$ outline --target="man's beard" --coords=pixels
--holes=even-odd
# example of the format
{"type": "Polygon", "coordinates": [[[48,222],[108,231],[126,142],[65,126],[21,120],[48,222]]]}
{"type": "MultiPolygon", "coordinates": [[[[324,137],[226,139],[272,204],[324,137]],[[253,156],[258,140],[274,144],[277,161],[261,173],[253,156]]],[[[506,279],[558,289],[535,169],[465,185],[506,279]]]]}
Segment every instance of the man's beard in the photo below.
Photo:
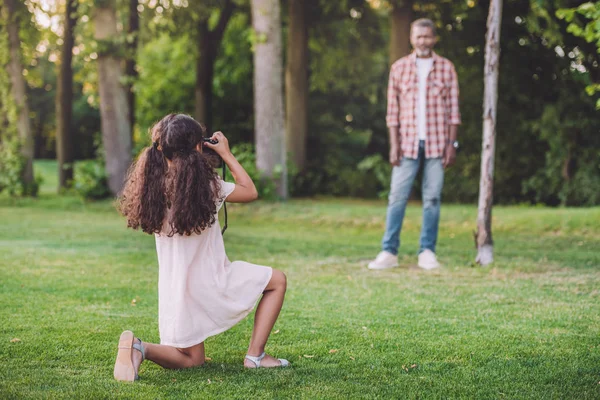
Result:
{"type": "Polygon", "coordinates": [[[432,49],[426,49],[422,50],[418,49],[415,49],[418,57],[428,57],[431,55],[432,51],[432,49]]]}

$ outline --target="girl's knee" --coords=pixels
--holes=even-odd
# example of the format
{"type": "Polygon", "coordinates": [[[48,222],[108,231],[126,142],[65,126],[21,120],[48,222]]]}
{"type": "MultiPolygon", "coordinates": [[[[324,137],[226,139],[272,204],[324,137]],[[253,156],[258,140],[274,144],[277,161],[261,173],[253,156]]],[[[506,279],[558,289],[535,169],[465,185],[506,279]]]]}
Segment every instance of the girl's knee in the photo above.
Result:
{"type": "Polygon", "coordinates": [[[190,356],[188,362],[189,360],[189,368],[202,366],[205,362],[205,358],[203,354],[201,357],[197,356],[190,356]]]}
{"type": "Polygon", "coordinates": [[[280,289],[286,290],[287,284],[287,278],[285,274],[281,271],[279,270],[273,269],[273,271],[271,279],[271,283],[276,287],[280,289]]]}
{"type": "Polygon", "coordinates": [[[203,344],[189,348],[183,349],[177,349],[186,357],[182,360],[182,364],[181,368],[191,368],[200,366],[205,363],[205,354],[203,344]]]}

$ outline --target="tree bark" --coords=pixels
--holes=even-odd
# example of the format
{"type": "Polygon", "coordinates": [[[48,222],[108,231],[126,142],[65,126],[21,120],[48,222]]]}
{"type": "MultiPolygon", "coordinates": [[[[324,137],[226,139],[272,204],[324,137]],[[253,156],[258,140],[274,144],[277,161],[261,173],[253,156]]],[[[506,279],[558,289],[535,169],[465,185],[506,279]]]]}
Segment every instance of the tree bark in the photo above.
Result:
{"type": "Polygon", "coordinates": [[[74,14],[76,13],[78,4],[77,0],[67,0],[65,13],[63,47],[58,80],[56,110],[57,123],[56,128],[56,150],[58,162],[59,189],[67,187],[73,178],[73,164],[74,160],[73,147],[74,136],[72,129],[72,110],[73,88],[72,54],[74,43],[74,30],[77,19],[74,14]]]}
{"type": "Polygon", "coordinates": [[[208,27],[208,21],[205,19],[198,24],[198,56],[196,66],[195,108],[195,116],[198,121],[204,123],[207,128],[208,132],[211,132],[212,126],[212,84],[214,72],[214,56],[212,53],[212,48],[210,34],[208,27]]]}
{"type": "Polygon", "coordinates": [[[125,72],[128,79],[127,90],[128,101],[130,116],[130,126],[131,134],[133,135],[135,124],[135,100],[134,83],[138,76],[136,68],[136,56],[138,43],[139,27],[138,0],[129,0],[129,13],[128,34],[130,37],[130,41],[128,41],[128,53],[126,61],[125,72]]]}
{"type": "Polygon", "coordinates": [[[22,179],[25,186],[31,186],[34,182],[33,166],[34,146],[34,140],[29,117],[29,109],[26,94],[26,84],[23,74],[23,66],[21,62],[21,58],[19,31],[19,24],[14,0],[4,0],[7,14],[7,30],[9,42],[9,50],[10,54],[9,61],[7,68],[11,83],[11,92],[16,105],[18,114],[17,127],[21,148],[21,153],[25,160],[25,164],[22,174],[22,179]]]}
{"type": "Polygon", "coordinates": [[[410,52],[410,27],[413,17],[413,0],[405,0],[400,3],[394,3],[390,18],[391,25],[390,34],[389,62],[390,66],[398,59],[409,54],[410,52]]]}
{"type": "Polygon", "coordinates": [[[488,13],[484,73],[484,97],[483,120],[483,137],[481,163],[481,172],[477,224],[477,230],[475,236],[478,253],[475,261],[482,265],[487,265],[493,262],[492,218],[494,161],[496,130],[496,124],[500,47],[500,33],[502,14],[502,0],[491,0],[488,13]]]}
{"type": "Polygon", "coordinates": [[[213,96],[212,85],[214,74],[214,65],[218,52],[219,47],[227,25],[235,9],[235,3],[231,0],[226,0],[215,28],[211,31],[208,27],[208,19],[202,19],[198,25],[198,58],[196,64],[195,110],[195,116],[197,120],[204,123],[207,128],[208,132],[212,132],[212,100],[213,96]]]}
{"type": "Polygon", "coordinates": [[[306,21],[306,8],[304,0],[289,0],[289,28],[287,42],[287,61],[285,86],[286,84],[286,134],[287,152],[291,155],[293,163],[300,171],[304,170],[306,163],[306,152],[308,124],[308,36],[306,21]]]}
{"type": "Polygon", "coordinates": [[[287,179],[286,152],[283,105],[282,66],[282,48],[280,10],[279,0],[251,0],[252,16],[252,23],[255,34],[254,67],[254,92],[255,126],[256,160],[258,170],[267,178],[275,180],[278,195],[283,199],[287,199],[287,179]]]}
{"type": "MultiPolygon", "coordinates": [[[[126,89],[122,84],[123,72],[121,68],[122,58],[110,50],[106,50],[98,54],[98,69],[102,136],[105,156],[105,162],[109,188],[112,193],[116,195],[121,191],[127,171],[131,161],[131,141],[130,120],[126,89]]],[[[115,38],[117,34],[117,22],[114,1],[102,1],[102,6],[96,7],[94,20],[95,26],[95,38],[100,42],[101,47],[112,48],[110,44],[115,38]]]]}

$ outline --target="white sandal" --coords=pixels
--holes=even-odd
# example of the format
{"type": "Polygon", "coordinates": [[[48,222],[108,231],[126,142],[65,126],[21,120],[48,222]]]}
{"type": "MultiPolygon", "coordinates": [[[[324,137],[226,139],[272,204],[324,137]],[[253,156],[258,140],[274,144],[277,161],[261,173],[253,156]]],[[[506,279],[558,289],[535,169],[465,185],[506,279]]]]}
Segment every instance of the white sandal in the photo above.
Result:
{"type": "Polygon", "coordinates": [[[139,343],[136,342],[133,332],[126,330],[121,335],[119,340],[118,351],[115,363],[114,372],[114,378],[119,381],[127,381],[131,382],[137,380],[139,377],[135,370],[132,359],[132,353],[134,349],[140,352],[142,356],[142,363],[145,358],[145,351],[141,339],[138,339],[139,343]]]}
{"type": "MultiPolygon", "coordinates": [[[[256,367],[250,367],[253,368],[261,368],[261,362],[266,355],[265,351],[262,354],[256,357],[257,356],[246,355],[245,358],[246,359],[254,363],[256,367]]],[[[286,367],[290,366],[290,364],[288,360],[282,359],[277,359],[280,361],[280,365],[272,367],[273,368],[286,367]]],[[[265,368],[269,368],[267,367],[262,367],[265,368]]]]}

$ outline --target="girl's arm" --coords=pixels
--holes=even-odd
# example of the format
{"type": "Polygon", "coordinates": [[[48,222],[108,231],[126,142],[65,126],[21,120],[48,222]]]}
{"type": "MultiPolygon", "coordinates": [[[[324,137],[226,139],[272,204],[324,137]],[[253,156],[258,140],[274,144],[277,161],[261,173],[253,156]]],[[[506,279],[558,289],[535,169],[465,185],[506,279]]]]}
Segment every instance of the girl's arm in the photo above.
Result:
{"type": "Polygon", "coordinates": [[[214,145],[208,142],[204,142],[205,147],[213,149],[219,154],[230,170],[235,182],[235,188],[232,193],[227,196],[227,201],[235,203],[244,203],[253,201],[258,198],[258,193],[253,181],[245,170],[230,151],[228,141],[222,132],[215,132],[211,138],[215,139],[219,142],[214,145]]]}

